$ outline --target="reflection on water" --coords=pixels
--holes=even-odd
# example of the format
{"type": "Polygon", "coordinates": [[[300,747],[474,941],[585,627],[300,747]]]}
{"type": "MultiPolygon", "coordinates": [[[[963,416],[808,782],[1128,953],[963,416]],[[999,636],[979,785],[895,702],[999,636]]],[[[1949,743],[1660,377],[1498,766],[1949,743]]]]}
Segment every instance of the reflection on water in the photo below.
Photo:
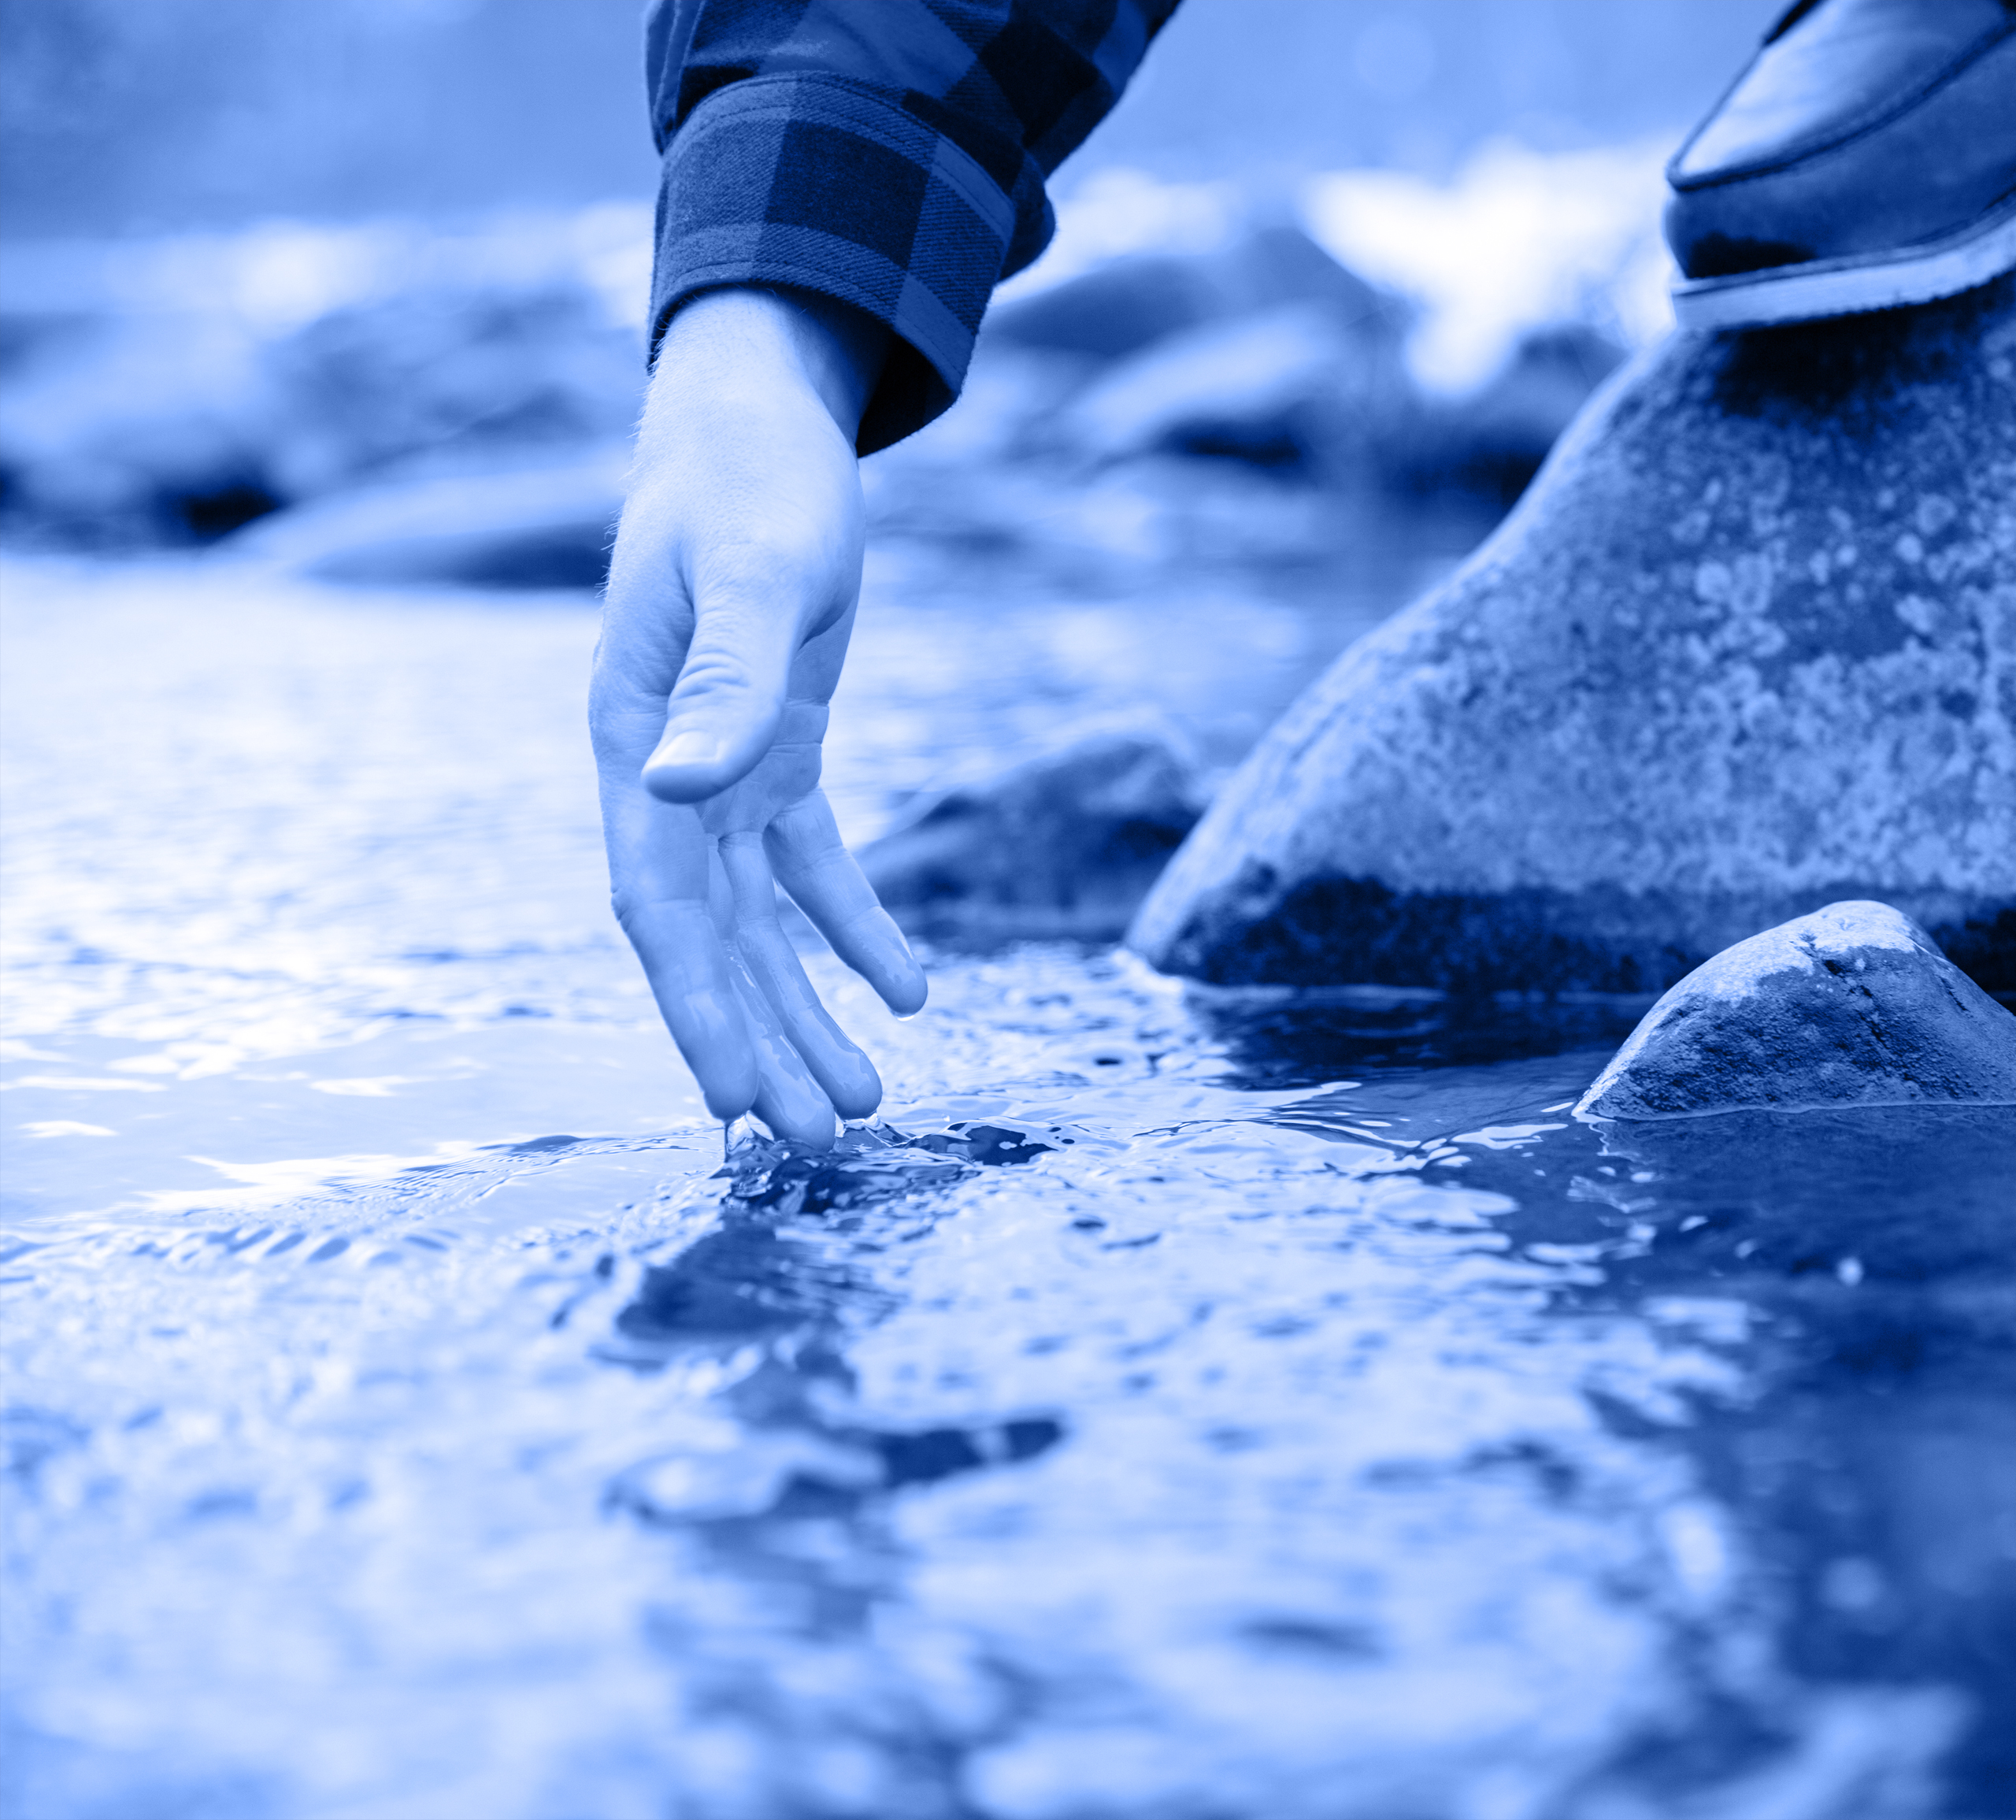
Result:
{"type": "MultiPolygon", "coordinates": [[[[1432,1820],[1897,1820],[2007,1806],[2013,1525],[2007,1119],[1929,1109],[1599,1129],[1566,1113],[1637,1007],[1189,994],[1110,955],[1046,947],[936,963],[931,1011],[900,1025],[829,967],[817,973],[891,1083],[880,1121],[818,1160],[707,1125],[606,921],[576,691],[593,629],[578,604],[311,594],[195,566],[14,572],[9,594],[13,994],[5,1323],[10,1810],[26,1816],[984,1817],[1432,1820]]],[[[1225,751],[1358,621],[1289,600],[1248,603],[1252,639],[1226,641],[1224,601],[1006,602],[951,637],[931,588],[885,575],[865,617],[833,769],[857,830],[949,767],[1150,691],[1225,751]]]]}

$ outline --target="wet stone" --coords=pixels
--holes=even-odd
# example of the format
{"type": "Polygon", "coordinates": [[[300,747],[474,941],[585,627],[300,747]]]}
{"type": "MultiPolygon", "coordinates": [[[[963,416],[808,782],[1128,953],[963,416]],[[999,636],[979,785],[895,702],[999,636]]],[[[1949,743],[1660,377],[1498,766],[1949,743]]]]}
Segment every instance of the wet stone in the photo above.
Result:
{"type": "Polygon", "coordinates": [[[862,868],[884,904],[906,926],[943,939],[992,940],[1040,936],[1110,940],[1119,935],[1171,854],[1197,821],[1203,792],[1196,760],[1175,728],[1146,725],[1095,732],[971,787],[946,791],[860,854],[862,868]]]}
{"type": "Polygon", "coordinates": [[[2016,278],[1924,309],[1746,333],[1676,335],[1617,376],[1561,444],[1514,515],[1452,580],[1354,645],[1275,727],[1218,797],[1144,905],[1129,940],[1162,969],[1222,984],[1355,982],[1455,990],[1662,991],[1731,943],[1833,899],[1878,897],[1917,921],[1962,969],[1993,992],[2016,988],[2016,738],[2008,692],[2016,606],[2016,278]]]}
{"type": "Polygon", "coordinates": [[[1884,903],[1840,903],[1747,939],[1715,956],[1664,995],[1577,1104],[1582,1114],[1631,1119],[1673,1118],[1740,1110],[1941,1103],[2016,1106],[2016,1017],[1962,973],[1910,920],[1884,903]]]}

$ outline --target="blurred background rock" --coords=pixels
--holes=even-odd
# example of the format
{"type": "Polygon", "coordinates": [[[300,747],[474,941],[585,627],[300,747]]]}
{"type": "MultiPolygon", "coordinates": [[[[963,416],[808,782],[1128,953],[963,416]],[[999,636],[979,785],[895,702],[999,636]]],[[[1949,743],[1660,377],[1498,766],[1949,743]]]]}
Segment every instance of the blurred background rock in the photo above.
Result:
{"type": "MultiPolygon", "coordinates": [[[[13,543],[107,550],[206,542],[238,533],[273,559],[346,577],[587,585],[598,577],[639,387],[654,169],[640,89],[636,0],[7,0],[0,8],[0,522],[13,543]]],[[[1413,538],[1466,547],[1510,503],[1593,385],[1665,324],[1660,161],[1755,40],[1772,0],[1187,0],[1122,105],[1054,184],[1060,232],[1045,258],[1002,288],[960,410],[868,465],[883,539],[1062,558],[1086,575],[1203,563],[1327,572],[1398,520],[1413,538]]]]}

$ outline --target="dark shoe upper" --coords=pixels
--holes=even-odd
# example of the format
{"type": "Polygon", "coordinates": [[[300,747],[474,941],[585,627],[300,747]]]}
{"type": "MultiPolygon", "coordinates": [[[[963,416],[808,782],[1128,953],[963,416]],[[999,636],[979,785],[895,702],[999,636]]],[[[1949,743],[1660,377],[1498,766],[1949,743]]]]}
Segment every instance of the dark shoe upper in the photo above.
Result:
{"type": "Polygon", "coordinates": [[[1667,241],[1688,279],[1727,276],[1846,255],[1903,249],[1962,231],[2016,191],[2016,0],[1803,0],[1784,15],[1715,109],[1668,165],[1667,241]]]}

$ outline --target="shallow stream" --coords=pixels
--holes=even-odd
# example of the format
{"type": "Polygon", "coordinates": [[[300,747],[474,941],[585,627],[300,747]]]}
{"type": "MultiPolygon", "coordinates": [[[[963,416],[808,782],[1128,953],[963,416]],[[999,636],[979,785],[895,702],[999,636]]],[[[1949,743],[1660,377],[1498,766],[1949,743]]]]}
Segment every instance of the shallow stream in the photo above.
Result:
{"type": "MultiPolygon", "coordinates": [[[[6,570],[10,1022],[6,1059],[6,1813],[26,1820],[1977,1820],[2010,1811],[2016,1570],[2009,1120],[1948,1110],[1593,1129],[1565,1110],[1641,1010],[1198,994],[1113,954],[1046,945],[933,959],[931,1008],[901,1025],[829,963],[814,971],[889,1083],[881,1121],[816,1163],[708,1124],[609,919],[579,705],[594,620],[580,598],[342,591],[198,559],[119,567],[16,562],[6,570]]],[[[1107,713],[1158,706],[1228,761],[1326,657],[1437,569],[1427,558],[1321,602],[1206,586],[1143,601],[1024,587],[983,599],[957,564],[878,557],[829,751],[843,823],[870,833],[900,798],[1107,713]]]]}

